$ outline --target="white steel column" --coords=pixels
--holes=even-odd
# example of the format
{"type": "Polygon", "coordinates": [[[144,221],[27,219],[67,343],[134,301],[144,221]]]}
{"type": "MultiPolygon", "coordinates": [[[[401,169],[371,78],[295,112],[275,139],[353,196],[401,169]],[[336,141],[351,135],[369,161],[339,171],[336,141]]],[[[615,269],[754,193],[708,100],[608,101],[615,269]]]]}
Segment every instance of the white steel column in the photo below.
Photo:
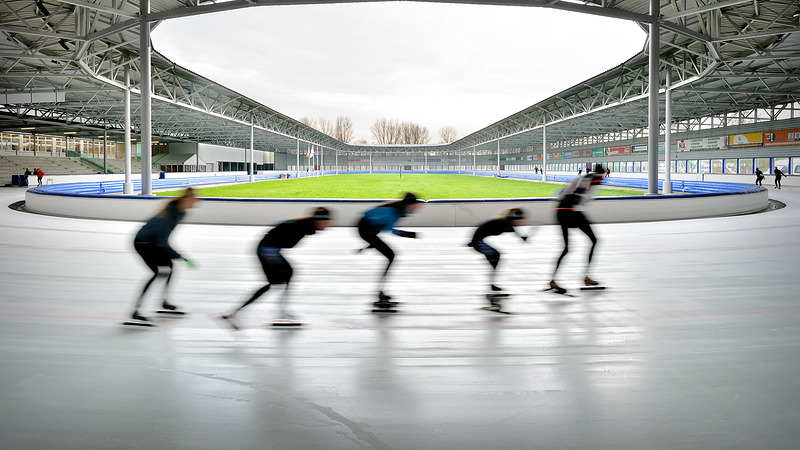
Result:
{"type": "Polygon", "coordinates": [[[131,163],[131,116],[130,93],[130,72],[129,65],[126,65],[124,71],[124,81],[125,85],[124,96],[124,137],[125,179],[123,189],[123,194],[133,194],[133,187],[131,179],[131,174],[132,170],[131,163]]]}
{"type": "Polygon", "coordinates": [[[370,150],[369,157],[369,173],[371,174],[373,170],[372,161],[372,153],[370,150]]]}
{"type": "Polygon", "coordinates": [[[324,147],[321,146],[320,151],[320,176],[324,176],[324,147]]]}
{"type": "Polygon", "coordinates": [[[659,77],[660,27],[658,21],[658,17],[660,12],[659,5],[659,0],[650,0],[649,49],[649,79],[648,83],[649,93],[648,138],[648,194],[658,194],[658,139],[660,134],[659,125],[659,77]]]}
{"type": "Polygon", "coordinates": [[[104,127],[103,144],[103,167],[104,165],[103,173],[106,174],[108,173],[107,150],[108,152],[108,142],[107,123],[105,117],[103,120],[104,127]]]}
{"type": "Polygon", "coordinates": [[[338,154],[338,149],[335,154],[335,169],[337,176],[339,173],[338,154]]]}
{"type": "Polygon", "coordinates": [[[497,175],[499,178],[500,174],[500,139],[498,136],[497,145],[497,175]]]}
{"type": "Polygon", "coordinates": [[[476,164],[477,146],[473,146],[473,175],[475,176],[477,173],[476,164]]]}
{"type": "Polygon", "coordinates": [[[250,171],[249,182],[255,182],[254,161],[254,123],[253,118],[251,115],[250,136],[250,171]]]}
{"type": "Polygon", "coordinates": [[[663,194],[672,194],[671,173],[671,119],[671,72],[668,68],[666,75],[665,110],[665,176],[662,191],[663,194]]]}
{"type": "Polygon", "coordinates": [[[300,142],[298,138],[297,142],[296,153],[296,178],[299,178],[299,166],[300,160],[299,156],[300,142]]]}
{"type": "Polygon", "coordinates": [[[152,160],[151,95],[151,64],[150,31],[148,19],[150,8],[150,0],[140,0],[140,64],[141,82],[140,86],[141,96],[141,164],[142,168],[141,179],[142,184],[141,189],[141,195],[152,195],[152,160]]]}
{"type": "Polygon", "coordinates": [[[542,157],[542,167],[541,171],[542,175],[542,181],[547,183],[547,174],[546,170],[547,164],[547,154],[546,147],[547,149],[546,130],[546,126],[543,126],[542,129],[543,136],[542,157]]]}
{"type": "Polygon", "coordinates": [[[427,153],[424,153],[424,173],[428,174],[428,172],[427,153]]]}
{"type": "Polygon", "coordinates": [[[461,155],[459,152],[458,157],[458,162],[457,173],[460,174],[461,172],[461,155]]]}

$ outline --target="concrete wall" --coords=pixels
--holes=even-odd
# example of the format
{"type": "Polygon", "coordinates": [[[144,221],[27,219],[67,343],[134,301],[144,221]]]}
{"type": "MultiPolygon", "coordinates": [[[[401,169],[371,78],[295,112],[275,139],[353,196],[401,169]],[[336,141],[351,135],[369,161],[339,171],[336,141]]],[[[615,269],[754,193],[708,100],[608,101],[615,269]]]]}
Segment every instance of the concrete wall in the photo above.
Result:
{"type": "MultiPolygon", "coordinates": [[[[588,204],[586,213],[592,221],[603,223],[669,220],[751,213],[765,209],[768,205],[768,191],[764,189],[753,189],[742,193],[710,194],[688,194],[616,198],[599,198],[588,204]]],[[[188,214],[185,221],[189,223],[252,225],[273,225],[289,218],[307,215],[312,207],[324,206],[334,210],[336,226],[353,226],[365,210],[382,203],[382,200],[314,200],[206,199],[188,214]]],[[[80,195],[63,193],[49,193],[43,189],[31,189],[26,192],[26,209],[37,213],[98,219],[143,221],[155,214],[168,201],[162,198],[133,196],[80,195]]],[[[403,226],[476,226],[506,208],[519,207],[527,210],[533,224],[554,224],[553,200],[532,199],[488,200],[431,200],[421,208],[418,214],[403,220],[403,226]]]]}

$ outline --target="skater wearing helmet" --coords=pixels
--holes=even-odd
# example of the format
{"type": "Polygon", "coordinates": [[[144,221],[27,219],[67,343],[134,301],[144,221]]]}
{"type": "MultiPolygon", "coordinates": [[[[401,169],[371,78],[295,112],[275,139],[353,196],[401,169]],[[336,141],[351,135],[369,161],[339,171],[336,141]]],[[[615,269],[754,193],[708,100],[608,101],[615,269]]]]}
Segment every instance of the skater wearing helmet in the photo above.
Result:
{"type": "Polygon", "coordinates": [[[596,189],[602,182],[604,171],[602,165],[597,164],[594,171],[572,181],[568,187],[562,190],[558,199],[558,204],[556,216],[558,224],[560,225],[564,241],[564,249],[558,259],[547,291],[552,290],[559,294],[565,294],[566,290],[558,285],[555,280],[560,265],[569,250],[569,228],[577,228],[587,235],[591,241],[592,245],[589,252],[584,281],[585,286],[595,287],[599,284],[588,276],[589,268],[597,240],[587,219],[582,211],[583,204],[592,197],[596,189]]]}
{"type": "Polygon", "coordinates": [[[146,293],[153,282],[159,277],[166,278],[162,296],[162,312],[181,314],[174,305],[170,304],[167,299],[167,291],[173,272],[173,265],[172,260],[183,259],[190,268],[194,266],[190,259],[185,258],[170,246],[168,240],[172,232],[185,215],[187,210],[195,206],[198,201],[192,188],[187,188],[181,196],[170,201],[162,211],[146,222],[136,235],[134,239],[134,247],[136,251],[142,258],[149,269],[153,272],[153,276],[148,280],[135,304],[131,317],[134,322],[125,322],[131,324],[149,325],[148,319],[138,312],[146,293]]]}
{"type": "Polygon", "coordinates": [[[289,290],[289,284],[293,274],[293,269],[281,253],[282,249],[294,247],[302,239],[328,227],[331,219],[331,214],[329,210],[323,207],[319,207],[314,210],[312,215],[304,218],[294,219],[283,222],[276,226],[267,233],[258,244],[256,253],[268,281],[265,285],[253,293],[250,298],[229,314],[220,316],[222,320],[226,321],[233,329],[240,329],[235,319],[235,315],[244,308],[254,302],[271,288],[272,284],[286,284],[279,305],[284,323],[297,325],[297,322],[291,322],[292,317],[286,310],[286,302],[289,290]]]}
{"type": "Polygon", "coordinates": [[[365,212],[357,225],[359,236],[367,242],[368,246],[357,251],[360,252],[367,249],[374,248],[387,258],[388,262],[380,278],[378,288],[378,301],[373,304],[379,308],[390,308],[397,305],[397,302],[391,302],[391,297],[385,294],[383,289],[388,272],[392,264],[395,254],[387,244],[377,236],[381,231],[389,231],[398,236],[410,238],[416,238],[416,232],[399,230],[394,228],[395,224],[402,218],[417,211],[420,202],[414,194],[409,192],[401,200],[381,205],[365,212]]]}
{"type": "Polygon", "coordinates": [[[476,230],[468,246],[485,256],[492,268],[489,278],[490,292],[486,295],[491,305],[484,309],[501,312],[501,308],[500,299],[509,295],[503,292],[501,288],[494,284],[496,271],[500,258],[500,252],[485,242],[486,237],[497,236],[507,232],[512,232],[516,234],[525,242],[528,236],[521,235],[515,228],[524,225],[526,219],[524,211],[518,208],[512,208],[503,212],[501,217],[492,219],[480,225],[476,230]]]}

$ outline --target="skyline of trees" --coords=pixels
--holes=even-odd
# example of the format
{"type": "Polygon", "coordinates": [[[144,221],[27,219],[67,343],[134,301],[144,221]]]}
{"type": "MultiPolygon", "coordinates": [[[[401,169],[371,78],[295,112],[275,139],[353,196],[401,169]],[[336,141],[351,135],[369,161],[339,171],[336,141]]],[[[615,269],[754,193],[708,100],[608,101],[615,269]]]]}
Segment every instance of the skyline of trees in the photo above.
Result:
{"type": "MultiPolygon", "coordinates": [[[[373,144],[388,145],[405,145],[428,144],[432,139],[428,128],[411,121],[400,121],[396,119],[379,118],[375,120],[370,129],[373,139],[373,144]]],[[[355,139],[354,125],[349,116],[339,116],[333,122],[323,117],[316,119],[304,116],[298,120],[302,123],[342,142],[348,143],[365,144],[371,143],[364,138],[355,139]]],[[[450,143],[455,141],[458,135],[456,128],[449,126],[444,126],[438,131],[442,143],[450,143]]]]}

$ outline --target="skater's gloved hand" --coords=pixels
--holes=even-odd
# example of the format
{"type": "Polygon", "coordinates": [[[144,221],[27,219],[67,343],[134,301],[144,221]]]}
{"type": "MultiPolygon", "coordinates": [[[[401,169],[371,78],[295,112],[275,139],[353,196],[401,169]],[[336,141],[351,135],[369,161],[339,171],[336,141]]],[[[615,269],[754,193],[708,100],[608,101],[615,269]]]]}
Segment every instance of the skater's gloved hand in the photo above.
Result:
{"type": "Polygon", "coordinates": [[[195,262],[187,258],[183,258],[183,260],[186,264],[188,268],[193,269],[195,269],[197,266],[195,262]]]}

